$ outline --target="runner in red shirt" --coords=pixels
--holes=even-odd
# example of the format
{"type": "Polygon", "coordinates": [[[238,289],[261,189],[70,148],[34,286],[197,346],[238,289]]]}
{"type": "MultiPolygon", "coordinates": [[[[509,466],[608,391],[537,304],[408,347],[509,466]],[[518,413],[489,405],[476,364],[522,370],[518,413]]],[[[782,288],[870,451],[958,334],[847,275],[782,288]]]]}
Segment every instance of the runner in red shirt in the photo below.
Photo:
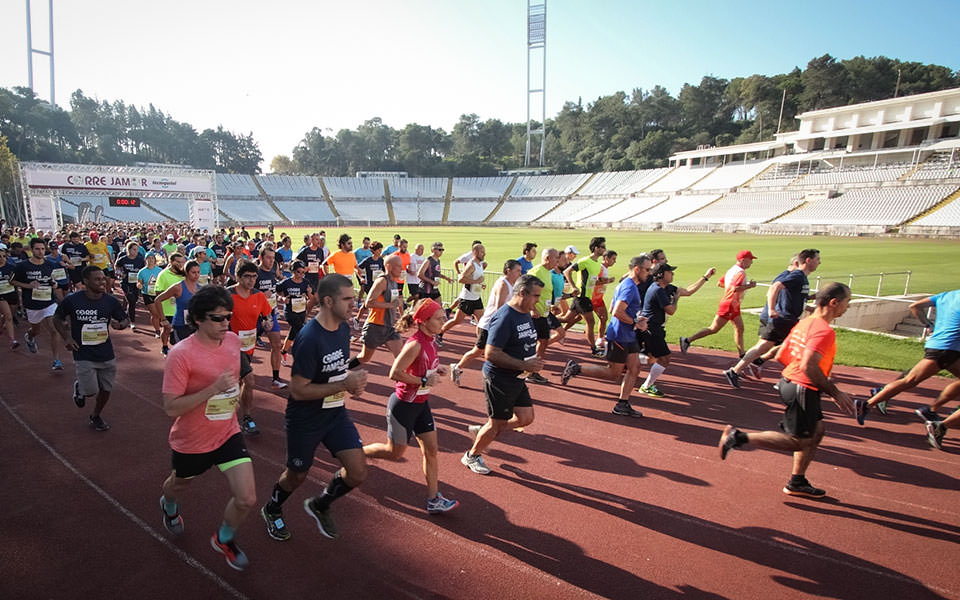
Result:
{"type": "Polygon", "coordinates": [[[746,271],[757,257],[748,250],[742,250],[737,255],[737,261],[718,282],[719,286],[724,288],[717,312],[710,326],[701,330],[689,337],[681,337],[679,341],[681,352],[685,354],[693,342],[719,332],[729,320],[735,325],[734,340],[740,358],[744,355],[743,337],[744,325],[740,312],[742,299],[746,291],[756,287],[756,281],[746,279],[746,271]]]}
{"type": "Polygon", "coordinates": [[[441,306],[432,299],[424,299],[401,317],[395,329],[402,332],[416,325],[418,330],[410,336],[392,365],[389,375],[396,383],[395,390],[388,400],[387,427],[388,442],[369,444],[362,448],[366,457],[400,461],[411,437],[416,437],[423,454],[423,467],[427,485],[426,511],[431,514],[446,512],[458,506],[458,501],[444,498],[438,491],[438,445],[436,429],[428,401],[431,388],[441,381],[448,369],[440,365],[434,337],[441,329],[446,319],[441,306]]]}
{"type": "Polygon", "coordinates": [[[162,393],[164,411],[175,419],[169,434],[173,470],[163,485],[160,503],[165,529],[178,536],[185,531],[179,501],[193,479],[216,465],[228,480],[232,496],[226,506],[222,523],[211,539],[212,548],[223,555],[231,568],[242,571],[248,564],[248,558],[235,542],[235,531],[256,502],[254,471],[234,414],[239,397],[240,345],[239,338],[228,330],[232,304],[231,295],[222,288],[207,285],[190,298],[188,318],[197,331],[173,347],[165,364],[162,393]]]}
{"type": "Polygon", "coordinates": [[[821,392],[831,396],[844,413],[853,414],[854,402],[829,379],[836,350],[836,337],[830,323],[845,313],[849,305],[851,294],[849,287],[841,283],[831,283],[818,291],[814,313],[794,326],[777,355],[777,359],[785,365],[778,387],[780,397],[786,407],[780,430],[748,433],[728,424],[725,428],[718,444],[722,460],[730,450],[751,442],[765,448],[789,451],[794,454],[792,476],[783,490],[785,494],[817,498],[825,496],[827,492],[811,485],[804,475],[824,434],[823,416],[820,404],[821,392]]]}
{"type": "Polygon", "coordinates": [[[233,299],[233,316],[230,323],[230,329],[239,336],[241,360],[241,379],[239,409],[240,428],[245,434],[256,435],[260,432],[250,414],[252,407],[254,382],[250,360],[256,347],[258,321],[266,331],[272,327],[272,308],[263,292],[254,289],[257,280],[259,267],[253,262],[245,262],[237,268],[238,283],[228,289],[233,299]]]}

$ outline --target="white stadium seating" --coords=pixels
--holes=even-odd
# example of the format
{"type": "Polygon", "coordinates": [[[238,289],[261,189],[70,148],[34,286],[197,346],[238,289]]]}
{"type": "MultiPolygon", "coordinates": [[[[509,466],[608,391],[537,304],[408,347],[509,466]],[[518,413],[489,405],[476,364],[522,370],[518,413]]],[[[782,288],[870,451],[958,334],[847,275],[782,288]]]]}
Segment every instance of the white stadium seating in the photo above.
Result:
{"type": "Polygon", "coordinates": [[[491,198],[498,199],[502,197],[513,180],[513,177],[453,177],[452,194],[453,198],[464,199],[484,199],[491,198]]]}
{"type": "Polygon", "coordinates": [[[956,199],[948,203],[936,210],[924,216],[911,224],[912,226],[929,227],[960,227],[960,199],[956,199]]]}
{"type": "Polygon", "coordinates": [[[450,204],[450,208],[447,223],[468,223],[477,224],[483,222],[486,218],[499,203],[499,201],[483,200],[453,200],[450,204]]]}
{"type": "Polygon", "coordinates": [[[388,213],[386,204],[383,198],[377,199],[361,199],[341,200],[335,202],[335,207],[340,216],[341,220],[345,222],[378,223],[388,222],[388,213]]]}
{"type": "Polygon", "coordinates": [[[864,184],[895,180],[903,176],[910,169],[909,165],[893,164],[895,165],[885,165],[874,168],[873,165],[863,166],[846,166],[839,168],[819,167],[802,178],[797,184],[805,186],[813,185],[864,184]]]}
{"type": "Polygon", "coordinates": [[[702,167],[698,166],[692,167],[685,166],[676,168],[660,179],[648,187],[643,190],[647,194],[670,193],[686,189],[713,172],[717,168],[712,166],[702,167]]]}
{"type": "Polygon", "coordinates": [[[258,175],[257,180],[266,194],[272,198],[299,198],[320,199],[324,198],[323,190],[317,177],[305,176],[265,175],[258,175]]]}
{"type": "Polygon", "coordinates": [[[687,195],[673,195],[665,201],[641,213],[629,218],[623,221],[629,223],[641,223],[650,224],[671,222],[687,215],[718,199],[721,195],[715,194],[691,194],[687,195]]]}
{"type": "Polygon", "coordinates": [[[445,201],[436,198],[415,200],[400,200],[393,198],[392,203],[395,219],[397,223],[438,223],[442,222],[445,201]]]}
{"type": "Polygon", "coordinates": [[[951,161],[951,153],[945,152],[938,152],[929,157],[910,177],[911,180],[960,179],[960,153],[955,153],[951,161]]]}
{"type": "Polygon", "coordinates": [[[727,165],[717,169],[690,187],[690,191],[722,190],[726,190],[743,185],[755,177],[767,167],[768,163],[764,161],[757,161],[752,163],[727,165]]]}
{"type": "Polygon", "coordinates": [[[803,203],[804,194],[800,192],[739,192],[726,195],[719,200],[699,210],[680,219],[676,223],[685,224],[704,223],[731,223],[742,224],[763,223],[779,216],[795,208],[803,203]]]}
{"type": "Polygon", "coordinates": [[[575,223],[604,210],[624,200],[624,196],[605,197],[583,198],[576,196],[557,207],[557,208],[537,221],[541,223],[575,223]]]}
{"type": "Polygon", "coordinates": [[[413,199],[417,198],[444,199],[446,195],[448,183],[448,178],[404,178],[395,177],[391,178],[387,178],[387,181],[392,199],[402,198],[413,199]]]}
{"type": "Polygon", "coordinates": [[[526,198],[535,197],[564,197],[572,194],[590,177],[590,173],[570,175],[546,175],[524,176],[518,177],[516,183],[510,193],[511,198],[522,197],[526,198]]]}
{"type": "Polygon", "coordinates": [[[327,202],[321,199],[312,201],[306,200],[274,200],[273,202],[277,207],[288,219],[294,223],[330,222],[335,220],[327,202]]]}
{"type": "MultiPolygon", "coordinates": [[[[323,180],[330,197],[335,200],[342,198],[349,199],[367,199],[384,198],[384,186],[382,178],[331,177],[324,177],[323,180]]],[[[367,218],[375,215],[368,214],[367,218]]]]}
{"type": "Polygon", "coordinates": [[[216,186],[218,198],[223,197],[237,197],[260,198],[260,193],[253,180],[253,176],[249,175],[233,174],[216,174],[216,186]]]}
{"type": "Polygon", "coordinates": [[[653,196],[644,196],[631,197],[607,209],[586,218],[583,222],[590,223],[616,223],[649,209],[663,202],[667,199],[667,195],[653,196]]]}
{"type": "Polygon", "coordinates": [[[778,224],[818,225],[830,225],[895,226],[930,208],[955,191],[956,187],[946,186],[912,186],[907,187],[852,189],[834,198],[824,199],[810,202],[793,212],[771,222],[778,224]]]}
{"type": "Polygon", "coordinates": [[[546,200],[533,200],[525,198],[521,199],[513,199],[505,202],[498,212],[491,218],[490,222],[506,222],[527,223],[532,222],[555,206],[563,198],[556,197],[546,200]]]}
{"type": "Polygon", "coordinates": [[[188,201],[182,199],[158,198],[143,199],[142,201],[169,217],[177,221],[189,222],[189,205],[188,201]]]}
{"type": "Polygon", "coordinates": [[[599,173],[584,186],[577,196],[617,196],[621,197],[639,192],[663,176],[672,169],[666,167],[655,169],[606,173],[599,173]]]}
{"type": "Polygon", "coordinates": [[[238,223],[253,222],[259,222],[274,223],[282,221],[281,217],[273,210],[265,200],[235,200],[218,198],[218,207],[220,211],[238,223]]]}

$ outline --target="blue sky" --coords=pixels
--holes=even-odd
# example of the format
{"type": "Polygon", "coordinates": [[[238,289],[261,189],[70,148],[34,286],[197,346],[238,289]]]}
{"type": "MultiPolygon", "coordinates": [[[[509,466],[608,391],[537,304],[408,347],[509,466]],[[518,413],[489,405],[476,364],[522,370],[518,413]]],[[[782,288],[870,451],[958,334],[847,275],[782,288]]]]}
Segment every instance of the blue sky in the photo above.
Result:
{"type": "MultiPolygon", "coordinates": [[[[351,128],[376,115],[397,129],[412,121],[450,130],[462,112],[514,122],[526,120],[526,0],[284,1],[269,3],[246,0],[90,0],[85,2],[54,0],[57,103],[66,107],[75,88],[98,98],[154,105],[199,129],[221,125],[238,132],[252,132],[260,144],[267,168],[274,154],[289,153],[309,128],[351,128]]],[[[589,102],[602,95],[660,84],[675,94],[685,82],[697,83],[705,73],[724,78],[785,72],[827,52],[838,58],[881,55],[960,68],[960,47],[954,30],[960,19],[960,2],[952,0],[759,2],[547,0],[547,115],[554,115],[567,100],[589,102]]],[[[18,0],[0,2],[0,86],[26,85],[25,2],[18,0]]],[[[46,0],[34,0],[34,46],[46,49],[46,0]]],[[[34,64],[38,94],[49,96],[46,62],[38,58],[34,64]]]]}

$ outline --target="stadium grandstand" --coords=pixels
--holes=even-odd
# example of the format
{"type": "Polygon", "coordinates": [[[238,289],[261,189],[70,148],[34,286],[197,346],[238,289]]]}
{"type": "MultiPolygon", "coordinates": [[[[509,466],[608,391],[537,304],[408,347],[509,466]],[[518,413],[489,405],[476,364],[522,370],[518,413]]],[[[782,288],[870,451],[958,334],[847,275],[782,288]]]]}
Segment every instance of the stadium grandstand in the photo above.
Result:
{"type": "MultiPolygon", "coordinates": [[[[387,173],[369,173],[362,177],[333,177],[217,174],[216,181],[220,217],[233,224],[341,225],[346,224],[463,224],[528,225],[548,227],[605,227],[676,231],[741,231],[757,233],[960,235],[960,88],[802,113],[798,131],[779,134],[772,141],[677,152],[666,167],[643,170],[562,175],[522,175],[487,177],[405,177],[387,173]]],[[[84,202],[105,219],[152,221],[188,220],[188,206],[180,199],[151,198],[139,207],[108,207],[105,198],[61,196],[62,216],[73,220],[84,202]]]]}

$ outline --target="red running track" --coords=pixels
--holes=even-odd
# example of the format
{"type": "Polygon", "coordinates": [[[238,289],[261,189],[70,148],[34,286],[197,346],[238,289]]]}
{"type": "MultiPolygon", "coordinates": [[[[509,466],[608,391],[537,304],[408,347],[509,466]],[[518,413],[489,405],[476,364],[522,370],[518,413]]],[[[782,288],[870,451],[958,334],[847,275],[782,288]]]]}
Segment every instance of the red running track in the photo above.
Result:
{"type": "MultiPolygon", "coordinates": [[[[95,433],[71,400],[72,363],[61,373],[50,373],[46,339],[36,357],[21,350],[0,355],[0,470],[6,484],[0,490],[0,598],[450,598],[948,598],[960,598],[955,564],[960,546],[960,443],[949,437],[942,452],[929,448],[914,409],[946,384],[937,378],[892,404],[889,417],[875,416],[864,428],[826,403],[827,434],[808,477],[829,492],[828,500],[814,501],[786,496],[780,491],[789,474],[790,456],[762,450],[735,451],[723,462],[715,446],[725,422],[751,429],[775,428],[780,404],[767,380],[732,391],[720,374],[731,356],[697,348],[676,360],[659,382],[667,399],[633,398],[646,417],[634,420],[611,415],[613,384],[577,377],[568,385],[530,386],[536,404],[536,423],[495,442],[485,459],[495,472],[486,478],[469,472],[458,460],[470,443],[465,427],[486,418],[477,362],[465,375],[463,389],[445,381],[431,401],[439,431],[441,491],[462,505],[447,515],[427,516],[418,449],[411,448],[404,463],[373,461],[366,484],[333,505],[342,537],[334,542],[323,537],[300,507],[305,497],[319,493],[336,465],[322,448],[307,483],[287,502],[285,514],[293,539],[282,543],[268,538],[259,515],[252,513],[237,535],[252,564],[244,573],[233,572],[208,544],[229,494],[224,477],[214,470],[197,479],[181,505],[187,532],[176,540],[167,535],[159,519],[160,484],[169,472],[168,419],[160,407],[161,356],[152,334],[113,332],[120,358],[117,389],[103,416],[113,425],[108,433],[95,433]]],[[[268,352],[257,350],[257,420],[264,433],[247,441],[254,462],[259,500],[266,499],[284,463],[283,398],[269,392],[268,352]]],[[[365,441],[384,440],[388,352],[376,356],[365,395],[347,404],[365,441]]],[[[893,373],[838,367],[836,375],[846,390],[862,396],[871,384],[892,380],[893,373]]],[[[566,357],[586,354],[586,344],[576,335],[573,343],[550,350],[547,376],[555,383],[566,357]]],[[[464,327],[448,334],[440,356],[448,363],[468,348],[470,331],[464,327]]]]}

